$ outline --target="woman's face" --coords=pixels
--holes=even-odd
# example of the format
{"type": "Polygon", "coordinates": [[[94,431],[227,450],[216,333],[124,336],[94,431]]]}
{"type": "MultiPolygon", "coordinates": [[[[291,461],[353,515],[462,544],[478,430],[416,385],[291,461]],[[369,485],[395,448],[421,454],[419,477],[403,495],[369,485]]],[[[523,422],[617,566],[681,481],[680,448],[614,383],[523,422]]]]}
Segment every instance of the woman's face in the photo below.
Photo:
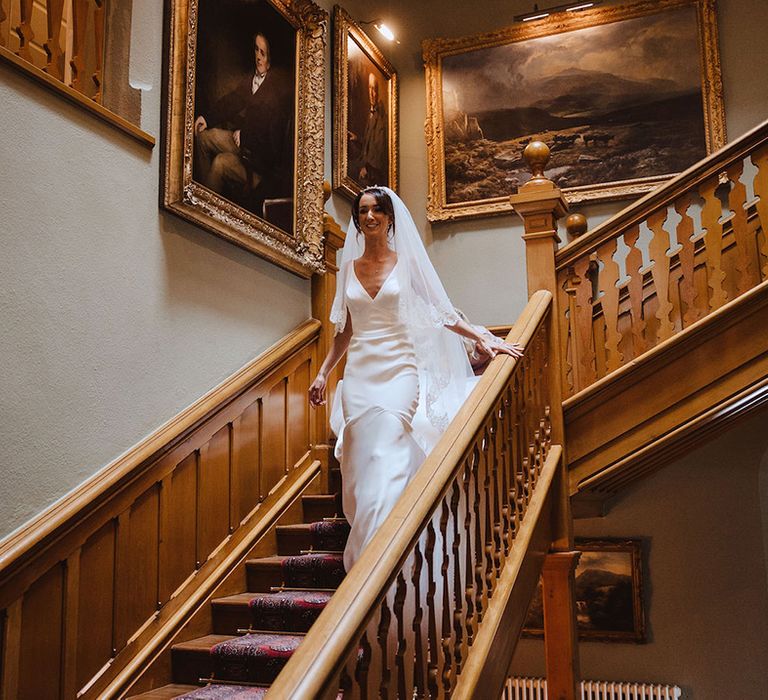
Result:
{"type": "Polygon", "coordinates": [[[365,193],[360,199],[358,211],[358,222],[361,229],[366,238],[386,237],[391,221],[391,217],[385,213],[373,194],[365,193]]]}

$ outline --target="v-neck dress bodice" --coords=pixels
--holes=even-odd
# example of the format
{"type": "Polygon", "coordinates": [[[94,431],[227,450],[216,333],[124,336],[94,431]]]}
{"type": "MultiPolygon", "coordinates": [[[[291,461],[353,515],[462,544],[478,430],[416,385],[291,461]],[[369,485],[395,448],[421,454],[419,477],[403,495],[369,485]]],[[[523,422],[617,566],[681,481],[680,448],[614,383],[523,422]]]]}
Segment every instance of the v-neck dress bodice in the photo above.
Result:
{"type": "Polygon", "coordinates": [[[400,295],[402,282],[397,262],[376,295],[371,297],[352,270],[347,277],[346,301],[352,324],[352,332],[341,390],[341,406],[343,418],[339,444],[342,473],[342,499],[344,512],[351,526],[344,559],[347,571],[393,507],[408,482],[425,458],[424,452],[412,435],[412,425],[419,401],[419,378],[413,344],[406,325],[400,318],[400,295]]]}

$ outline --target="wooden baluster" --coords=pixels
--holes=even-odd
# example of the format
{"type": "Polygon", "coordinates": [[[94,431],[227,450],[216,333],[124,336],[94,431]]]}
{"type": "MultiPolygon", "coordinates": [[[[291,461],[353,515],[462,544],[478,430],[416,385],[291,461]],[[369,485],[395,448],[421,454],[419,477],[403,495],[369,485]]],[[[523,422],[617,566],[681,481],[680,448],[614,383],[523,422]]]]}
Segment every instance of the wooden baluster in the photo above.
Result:
{"type": "Polygon", "coordinates": [[[619,264],[613,259],[617,249],[617,240],[613,238],[606,241],[599,247],[597,253],[604,266],[600,278],[600,290],[603,294],[600,300],[606,331],[605,349],[606,353],[606,372],[612,372],[623,365],[623,356],[619,348],[622,338],[618,328],[619,289],[617,285],[620,274],[619,264]]]}
{"type": "Polygon", "coordinates": [[[373,696],[369,691],[370,673],[370,669],[372,658],[372,648],[368,638],[368,634],[366,631],[361,638],[359,646],[361,651],[358,661],[355,667],[355,679],[360,697],[364,700],[373,696]]]}
{"type": "Polygon", "coordinates": [[[425,554],[427,562],[427,594],[428,638],[429,651],[427,660],[428,670],[428,676],[427,680],[430,697],[435,698],[439,694],[440,664],[441,657],[440,648],[442,641],[437,629],[437,589],[434,560],[437,540],[434,523],[435,515],[430,520],[427,527],[427,542],[425,554]]]}
{"type": "Polygon", "coordinates": [[[762,274],[762,279],[768,279],[768,146],[764,146],[751,155],[751,159],[757,170],[753,183],[754,192],[758,199],[756,206],[760,221],[760,226],[762,233],[762,238],[760,242],[760,253],[763,257],[762,274]]]}
{"type": "Polygon", "coordinates": [[[733,214],[732,227],[737,250],[736,274],[735,287],[740,295],[759,283],[759,277],[755,263],[754,252],[754,241],[749,239],[751,233],[745,207],[746,203],[746,186],[740,181],[744,168],[744,160],[737,160],[727,170],[727,176],[732,184],[729,194],[728,205],[733,214]]]}
{"type": "Polygon", "coordinates": [[[475,613],[478,626],[482,619],[484,612],[484,599],[485,577],[484,573],[485,551],[485,540],[483,531],[485,523],[485,504],[483,500],[483,474],[481,466],[482,456],[482,445],[476,441],[473,450],[471,463],[473,476],[472,482],[474,487],[472,496],[474,513],[473,524],[473,536],[472,540],[474,552],[473,563],[475,606],[475,613]]]}
{"type": "MultiPolygon", "coordinates": [[[[556,321],[560,324],[560,357],[562,358],[560,384],[563,390],[564,398],[574,394],[572,374],[573,369],[568,350],[570,342],[571,296],[577,292],[570,285],[570,276],[572,272],[572,267],[566,270],[559,272],[557,276],[557,283],[555,291],[558,300],[557,305],[558,312],[556,321]]],[[[555,313],[554,307],[551,313],[555,313]]]]}
{"type": "Polygon", "coordinates": [[[597,379],[595,363],[595,356],[593,340],[593,325],[592,286],[589,274],[591,261],[585,256],[574,265],[575,276],[572,280],[575,288],[575,300],[574,315],[571,321],[572,333],[574,340],[572,349],[574,350],[573,361],[574,365],[578,364],[578,374],[579,384],[574,387],[576,392],[592,384],[597,379]]]}
{"type": "Polygon", "coordinates": [[[95,3],[94,12],[95,58],[96,65],[92,75],[92,79],[96,89],[93,99],[98,103],[102,103],[103,86],[104,46],[105,22],[105,16],[104,0],[94,0],[95,3]]]}
{"type": "MultiPolygon", "coordinates": [[[[452,607],[449,580],[450,561],[448,549],[448,524],[451,511],[447,494],[441,501],[440,532],[442,543],[441,579],[443,591],[441,605],[442,615],[440,635],[441,639],[441,651],[438,668],[439,690],[438,694],[450,692],[451,665],[453,656],[451,622],[451,611],[452,607]]],[[[457,580],[460,576],[459,563],[455,559],[453,577],[457,580]]],[[[465,575],[469,576],[471,572],[467,571],[465,575]]]]}
{"type": "MultiPolygon", "coordinates": [[[[453,643],[452,647],[453,657],[449,675],[449,688],[452,689],[461,670],[464,651],[466,647],[466,638],[464,634],[464,591],[458,563],[461,558],[462,535],[460,529],[460,517],[461,490],[457,478],[450,487],[451,494],[450,509],[453,526],[452,559],[454,563],[453,582],[453,643]]],[[[466,572],[466,576],[470,576],[470,572],[466,572]]]]}
{"type": "Polygon", "coordinates": [[[390,698],[390,685],[392,673],[389,656],[390,638],[389,630],[392,616],[388,606],[388,594],[382,602],[380,608],[380,621],[377,632],[377,638],[381,663],[380,671],[381,675],[379,684],[378,695],[381,698],[390,698]]]}
{"type": "Polygon", "coordinates": [[[19,24],[14,28],[20,43],[17,53],[21,58],[33,64],[33,57],[30,49],[30,45],[34,35],[32,28],[31,21],[33,5],[33,0],[19,0],[19,24]]]}
{"type": "Polygon", "coordinates": [[[568,266],[566,274],[566,278],[563,284],[563,289],[566,299],[563,308],[568,312],[563,314],[563,326],[561,334],[563,346],[562,350],[563,364],[563,386],[566,396],[573,396],[582,385],[578,370],[578,366],[575,321],[577,313],[576,293],[579,282],[573,266],[568,266]]]}
{"type": "MultiPolygon", "coordinates": [[[[474,504],[474,490],[472,486],[472,463],[476,458],[474,450],[464,462],[462,473],[462,480],[466,510],[464,518],[464,533],[466,545],[465,550],[465,571],[470,572],[474,571],[474,560],[473,556],[474,542],[472,535],[474,504]]],[[[466,637],[470,646],[474,641],[476,632],[475,597],[474,577],[467,574],[465,587],[466,615],[466,637]]]]}
{"type": "Polygon", "coordinates": [[[704,204],[701,213],[702,227],[707,231],[704,237],[706,248],[706,260],[708,276],[708,285],[711,291],[709,303],[709,311],[714,311],[726,303],[727,297],[723,284],[725,273],[721,268],[723,235],[723,227],[719,220],[722,212],[722,204],[716,193],[719,183],[718,176],[714,176],[700,185],[700,191],[704,204]]]}
{"type": "Polygon", "coordinates": [[[47,9],[46,16],[47,28],[48,36],[43,45],[47,55],[47,64],[44,70],[59,80],[64,81],[64,51],[61,46],[60,35],[61,37],[63,11],[64,7],[64,0],[47,0],[46,5],[47,9]]]}
{"type": "Polygon", "coordinates": [[[647,349],[645,338],[646,325],[643,312],[643,276],[640,270],[642,266],[642,253],[636,245],[639,237],[639,226],[633,226],[624,233],[624,240],[629,250],[626,259],[626,275],[630,278],[627,285],[630,299],[630,305],[633,357],[637,357],[647,349]]]}
{"type": "Polygon", "coordinates": [[[352,692],[359,689],[355,684],[353,677],[354,668],[351,671],[350,666],[354,667],[354,660],[350,659],[341,669],[339,676],[338,685],[345,697],[350,697],[361,694],[352,692]]]}
{"type": "Polygon", "coordinates": [[[503,398],[497,405],[492,415],[490,430],[492,442],[491,446],[492,472],[493,514],[493,562],[496,579],[500,575],[504,562],[505,545],[504,540],[506,527],[503,496],[505,480],[503,426],[503,398]]]}
{"type": "Polygon", "coordinates": [[[510,413],[511,400],[509,386],[503,394],[499,409],[499,432],[497,439],[500,451],[500,459],[501,479],[499,495],[502,521],[501,536],[501,543],[504,560],[509,555],[512,526],[512,513],[509,496],[512,480],[512,443],[510,413]]]}
{"type": "Polygon", "coordinates": [[[484,520],[483,525],[484,537],[483,558],[484,582],[484,597],[483,612],[488,608],[488,600],[492,594],[495,580],[494,552],[493,494],[491,488],[492,454],[489,429],[486,422],[481,447],[481,456],[480,465],[483,478],[483,508],[484,520]]]}
{"type": "Polygon", "coordinates": [[[688,210],[691,204],[691,193],[684,193],[674,203],[675,210],[681,218],[676,231],[678,243],[681,247],[678,254],[681,270],[681,279],[679,284],[681,300],[685,307],[682,313],[682,328],[686,327],[693,323],[704,315],[697,305],[697,294],[694,279],[694,257],[695,245],[692,239],[694,228],[692,219],[688,214],[688,210]]]}
{"type": "Polygon", "coordinates": [[[86,90],[85,78],[86,60],[86,35],[89,9],[88,0],[73,0],[72,11],[73,34],[72,39],[72,56],[70,60],[70,64],[72,71],[71,87],[84,94],[86,90]]]}
{"type": "Polygon", "coordinates": [[[424,572],[424,558],[421,551],[420,541],[414,546],[411,582],[414,593],[414,612],[412,629],[414,642],[413,669],[413,676],[412,683],[415,690],[415,697],[420,698],[427,697],[429,692],[428,687],[428,650],[427,646],[429,638],[424,629],[425,620],[424,609],[422,602],[422,580],[424,572]]]}
{"type": "MultiPolygon", "coordinates": [[[[397,698],[408,698],[413,696],[413,689],[407,690],[408,683],[407,678],[408,674],[404,662],[406,652],[408,648],[406,628],[406,622],[404,618],[404,610],[407,590],[404,576],[402,570],[397,574],[393,609],[397,627],[396,631],[397,635],[394,664],[397,674],[397,698]]],[[[409,670],[411,666],[409,662],[408,666],[409,670]]]]}
{"type": "Polygon", "coordinates": [[[652,213],[648,219],[648,225],[653,234],[649,247],[650,256],[653,261],[651,272],[654,283],[658,306],[656,314],[659,321],[658,343],[672,336],[675,331],[674,324],[671,319],[671,314],[674,308],[669,297],[670,259],[667,253],[671,245],[669,233],[663,228],[667,218],[667,208],[662,208],[652,213]]]}

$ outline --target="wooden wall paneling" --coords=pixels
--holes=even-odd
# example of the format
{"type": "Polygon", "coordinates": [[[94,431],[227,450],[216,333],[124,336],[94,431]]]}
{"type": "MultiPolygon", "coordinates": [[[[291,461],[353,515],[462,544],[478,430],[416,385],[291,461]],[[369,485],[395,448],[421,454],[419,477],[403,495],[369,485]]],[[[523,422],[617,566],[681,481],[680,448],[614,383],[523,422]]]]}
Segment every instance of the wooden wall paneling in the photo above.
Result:
{"type": "Polygon", "coordinates": [[[224,425],[214,435],[200,450],[198,476],[198,492],[197,496],[198,512],[198,541],[197,556],[199,565],[203,564],[229,534],[229,506],[230,446],[229,425],[224,425]]]}
{"type": "Polygon", "coordinates": [[[288,467],[293,469],[310,448],[310,420],[308,396],[308,391],[311,380],[310,359],[308,358],[297,367],[290,377],[288,385],[288,404],[287,408],[288,424],[288,467]]]}
{"type": "Polygon", "coordinates": [[[77,661],[76,686],[79,690],[90,680],[113,654],[113,646],[115,579],[115,562],[117,522],[112,518],[86,541],[80,551],[79,562],[79,583],[77,617],[79,630],[88,630],[88,634],[78,634],[76,655],[77,661]]]}
{"type": "Polygon", "coordinates": [[[260,501],[259,487],[261,464],[260,438],[261,402],[255,399],[233,422],[232,433],[233,490],[237,495],[235,502],[235,514],[236,522],[240,523],[260,501]]]}
{"type": "Polygon", "coordinates": [[[129,532],[129,550],[128,554],[130,563],[131,595],[129,605],[133,613],[129,618],[129,641],[143,624],[155,614],[158,608],[159,592],[159,568],[160,496],[161,484],[157,481],[150,489],[137,498],[130,511],[129,532]]]}
{"type": "Polygon", "coordinates": [[[198,454],[195,450],[178,464],[171,474],[165,476],[161,483],[161,518],[159,602],[166,602],[197,569],[197,525],[198,521],[197,506],[197,468],[198,454]]]}
{"type": "Polygon", "coordinates": [[[262,463],[261,497],[264,498],[279,482],[284,477],[287,466],[286,415],[286,401],[287,379],[283,378],[270,388],[263,400],[262,407],[263,414],[261,444],[263,448],[261,464],[262,463]]]}
{"type": "Polygon", "coordinates": [[[19,598],[4,609],[2,615],[2,635],[0,639],[2,646],[0,652],[0,699],[5,700],[14,700],[18,697],[22,625],[22,609],[23,599],[19,598]]]}
{"type": "Polygon", "coordinates": [[[39,700],[43,698],[59,698],[61,694],[63,618],[64,563],[57,563],[44,575],[34,583],[24,595],[22,607],[22,627],[21,632],[18,700],[39,700]]]}
{"type": "MultiPolygon", "coordinates": [[[[77,655],[79,634],[82,630],[82,636],[87,636],[90,626],[84,626],[80,629],[80,621],[79,606],[82,600],[80,593],[80,568],[81,552],[79,548],[66,559],[65,568],[63,615],[62,668],[62,698],[69,698],[76,697],[78,688],[77,681],[77,655]]],[[[97,595],[97,591],[92,591],[93,596],[97,595]]]]}

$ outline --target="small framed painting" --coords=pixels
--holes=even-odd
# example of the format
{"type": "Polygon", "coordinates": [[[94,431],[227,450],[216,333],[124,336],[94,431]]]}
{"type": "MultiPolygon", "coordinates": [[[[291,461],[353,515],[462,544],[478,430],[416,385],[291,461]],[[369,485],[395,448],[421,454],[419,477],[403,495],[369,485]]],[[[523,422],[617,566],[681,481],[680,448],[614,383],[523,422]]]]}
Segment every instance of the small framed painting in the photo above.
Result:
{"type": "MultiPolygon", "coordinates": [[[[642,643],[646,641],[646,631],[643,601],[642,568],[642,541],[638,539],[582,539],[576,538],[575,548],[582,553],[575,572],[575,581],[578,636],[582,640],[642,643]]],[[[541,583],[532,601],[523,631],[525,637],[543,637],[543,609],[541,583]]]]}

